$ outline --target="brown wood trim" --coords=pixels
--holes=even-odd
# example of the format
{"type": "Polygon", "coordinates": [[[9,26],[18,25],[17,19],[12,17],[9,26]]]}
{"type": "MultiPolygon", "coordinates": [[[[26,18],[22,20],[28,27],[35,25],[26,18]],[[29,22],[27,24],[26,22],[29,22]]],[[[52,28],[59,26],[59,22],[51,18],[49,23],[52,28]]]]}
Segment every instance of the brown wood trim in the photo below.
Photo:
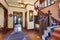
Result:
{"type": "Polygon", "coordinates": [[[15,30],[12,28],[8,28],[8,32],[10,30],[15,30]]]}
{"type": "MultiPolygon", "coordinates": [[[[21,8],[23,7],[21,7],[13,6],[9,5],[7,1],[5,0],[4,0],[9,7],[21,8]]],[[[23,9],[24,9],[28,6],[27,5],[35,6],[31,4],[27,4],[23,9]]]]}
{"type": "Polygon", "coordinates": [[[28,31],[36,31],[33,29],[25,29],[28,31]]]}
{"type": "Polygon", "coordinates": [[[35,5],[38,0],[33,4],[35,5]]]}
{"type": "MultiPolygon", "coordinates": [[[[13,19],[14,17],[14,13],[17,13],[15,14],[20,13],[22,14],[22,21],[23,19],[23,12],[19,12],[15,11],[13,13],[13,19]]],[[[13,29],[14,27],[15,24],[14,23],[14,18],[13,21],[13,29]]],[[[22,23],[22,29],[23,27],[23,21],[22,23]]],[[[16,24],[17,24],[17,23],[16,22],[16,24]]]]}
{"type": "Polygon", "coordinates": [[[34,8],[35,10],[39,8],[37,7],[36,9],[35,5],[37,1],[41,1],[39,0],[37,0],[34,4],[34,8]]]}
{"type": "Polygon", "coordinates": [[[54,21],[60,25],[60,21],[55,18],[51,16],[51,17],[53,20],[54,21]]]}
{"type": "Polygon", "coordinates": [[[25,29],[27,29],[27,10],[25,13],[25,29]]]}
{"type": "Polygon", "coordinates": [[[4,26],[3,24],[4,28],[3,26],[3,32],[6,33],[7,32],[8,24],[8,11],[1,2],[0,4],[1,8],[5,9],[4,10],[4,26]]]}

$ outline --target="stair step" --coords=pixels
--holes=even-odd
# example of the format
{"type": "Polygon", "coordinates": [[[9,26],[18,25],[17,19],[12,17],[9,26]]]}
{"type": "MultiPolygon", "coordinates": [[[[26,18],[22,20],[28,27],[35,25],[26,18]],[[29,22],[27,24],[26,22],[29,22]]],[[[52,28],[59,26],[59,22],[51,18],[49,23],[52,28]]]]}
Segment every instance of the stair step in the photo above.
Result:
{"type": "Polygon", "coordinates": [[[54,39],[49,39],[52,40],[56,40],[54,39]]]}
{"type": "Polygon", "coordinates": [[[44,33],[48,33],[50,31],[48,30],[44,30],[44,33]]]}
{"type": "Polygon", "coordinates": [[[46,27],[48,28],[46,29],[50,31],[51,30],[50,27],[46,27]]]}
{"type": "Polygon", "coordinates": [[[60,40],[60,34],[54,33],[51,34],[51,39],[60,40]]]}
{"type": "Polygon", "coordinates": [[[54,33],[60,34],[60,26],[59,28],[55,28],[54,31],[54,33]]]}
{"type": "Polygon", "coordinates": [[[53,29],[59,27],[57,26],[53,26],[51,27],[47,27],[47,30],[52,31],[53,29]]]}
{"type": "Polygon", "coordinates": [[[44,39],[49,35],[42,35],[42,40],[46,40],[44,39]]]}

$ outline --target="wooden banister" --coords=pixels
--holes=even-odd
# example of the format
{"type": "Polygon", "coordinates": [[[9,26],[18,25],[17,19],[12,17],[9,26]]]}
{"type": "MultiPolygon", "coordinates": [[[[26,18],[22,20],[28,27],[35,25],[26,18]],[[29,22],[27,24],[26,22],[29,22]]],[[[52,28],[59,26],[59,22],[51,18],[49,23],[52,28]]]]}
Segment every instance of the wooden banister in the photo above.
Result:
{"type": "Polygon", "coordinates": [[[39,22],[39,27],[40,25],[39,29],[39,33],[42,38],[43,33],[44,35],[44,30],[46,30],[48,26],[49,28],[50,24],[50,16],[51,14],[49,10],[48,13],[43,13],[42,11],[38,10],[39,22]]]}
{"type": "Polygon", "coordinates": [[[56,23],[59,25],[60,25],[60,21],[55,18],[52,16],[50,17],[54,20],[52,21],[56,23]]]}

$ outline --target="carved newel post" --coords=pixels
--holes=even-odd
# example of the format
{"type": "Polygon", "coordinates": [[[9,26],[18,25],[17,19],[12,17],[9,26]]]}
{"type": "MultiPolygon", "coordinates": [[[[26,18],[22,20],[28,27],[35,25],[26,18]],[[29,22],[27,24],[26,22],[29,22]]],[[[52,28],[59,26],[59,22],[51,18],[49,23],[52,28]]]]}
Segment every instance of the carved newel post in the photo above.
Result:
{"type": "Polygon", "coordinates": [[[51,18],[52,12],[51,14],[50,10],[48,10],[48,25],[50,28],[51,24],[51,18]]]}

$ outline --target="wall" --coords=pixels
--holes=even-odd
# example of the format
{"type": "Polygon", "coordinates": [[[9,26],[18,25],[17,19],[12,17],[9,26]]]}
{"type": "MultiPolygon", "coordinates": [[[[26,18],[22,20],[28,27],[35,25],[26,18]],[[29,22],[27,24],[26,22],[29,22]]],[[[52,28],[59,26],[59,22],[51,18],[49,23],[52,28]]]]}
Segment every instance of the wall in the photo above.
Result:
{"type": "MultiPolygon", "coordinates": [[[[34,6],[32,6],[28,5],[26,8],[26,9],[19,8],[9,7],[8,10],[8,15],[10,14],[13,14],[13,11],[22,12],[23,12],[23,27],[25,27],[25,13],[27,10],[27,29],[31,29],[34,28],[34,21],[33,22],[29,22],[29,10],[33,10],[34,11],[34,15],[37,15],[37,13],[34,9],[34,6]]],[[[8,16],[8,25],[9,28],[13,28],[13,17],[10,17],[8,16]]],[[[32,19],[34,20],[34,18],[32,19]]]]}
{"type": "MultiPolygon", "coordinates": [[[[4,7],[6,7],[7,10],[8,10],[8,28],[13,28],[13,17],[9,17],[9,14],[13,14],[13,11],[17,11],[17,12],[23,12],[23,27],[25,27],[25,13],[27,11],[27,23],[29,23],[27,24],[27,29],[33,29],[34,28],[34,21],[33,22],[29,22],[29,10],[33,10],[34,12],[33,11],[34,15],[37,15],[37,12],[34,10],[34,5],[33,6],[32,5],[29,5],[26,7],[26,9],[22,9],[22,8],[8,7],[8,5],[5,2],[4,0],[0,0],[0,3],[2,3],[4,5],[4,7]]],[[[2,26],[3,27],[3,23],[4,21],[2,23],[0,23],[2,26]]],[[[0,10],[0,14],[2,12],[2,10],[0,10]]],[[[3,15],[1,14],[3,16],[4,14],[3,15]]],[[[34,18],[33,19],[34,20],[34,18]]],[[[4,20],[4,19],[3,20],[4,20]]]]}
{"type": "MultiPolygon", "coordinates": [[[[4,27],[4,8],[3,10],[0,6],[0,24],[1,26],[0,27],[4,27]]],[[[5,2],[4,0],[0,0],[0,2],[8,11],[8,6],[5,2]]]]}
{"type": "MultiPolygon", "coordinates": [[[[19,12],[23,12],[23,27],[25,27],[25,9],[19,8],[9,7],[8,11],[8,15],[10,14],[13,14],[13,11],[19,12]]],[[[13,28],[13,17],[10,17],[8,16],[8,24],[8,28],[13,28]]]]}
{"type": "Polygon", "coordinates": [[[33,5],[29,5],[26,7],[27,13],[27,22],[28,26],[27,24],[27,29],[34,29],[34,15],[37,15],[37,13],[34,9],[34,6],[33,5]],[[33,10],[33,21],[31,22],[29,22],[29,10],[33,10]]]}
{"type": "Polygon", "coordinates": [[[3,27],[5,26],[3,26],[4,24],[4,9],[0,7],[0,26],[1,24],[0,28],[3,27]]]}
{"type": "Polygon", "coordinates": [[[51,12],[53,17],[60,21],[60,19],[58,17],[58,2],[59,4],[58,0],[57,0],[54,2],[56,3],[48,7],[41,10],[42,12],[47,13],[49,9],[51,12]]]}

